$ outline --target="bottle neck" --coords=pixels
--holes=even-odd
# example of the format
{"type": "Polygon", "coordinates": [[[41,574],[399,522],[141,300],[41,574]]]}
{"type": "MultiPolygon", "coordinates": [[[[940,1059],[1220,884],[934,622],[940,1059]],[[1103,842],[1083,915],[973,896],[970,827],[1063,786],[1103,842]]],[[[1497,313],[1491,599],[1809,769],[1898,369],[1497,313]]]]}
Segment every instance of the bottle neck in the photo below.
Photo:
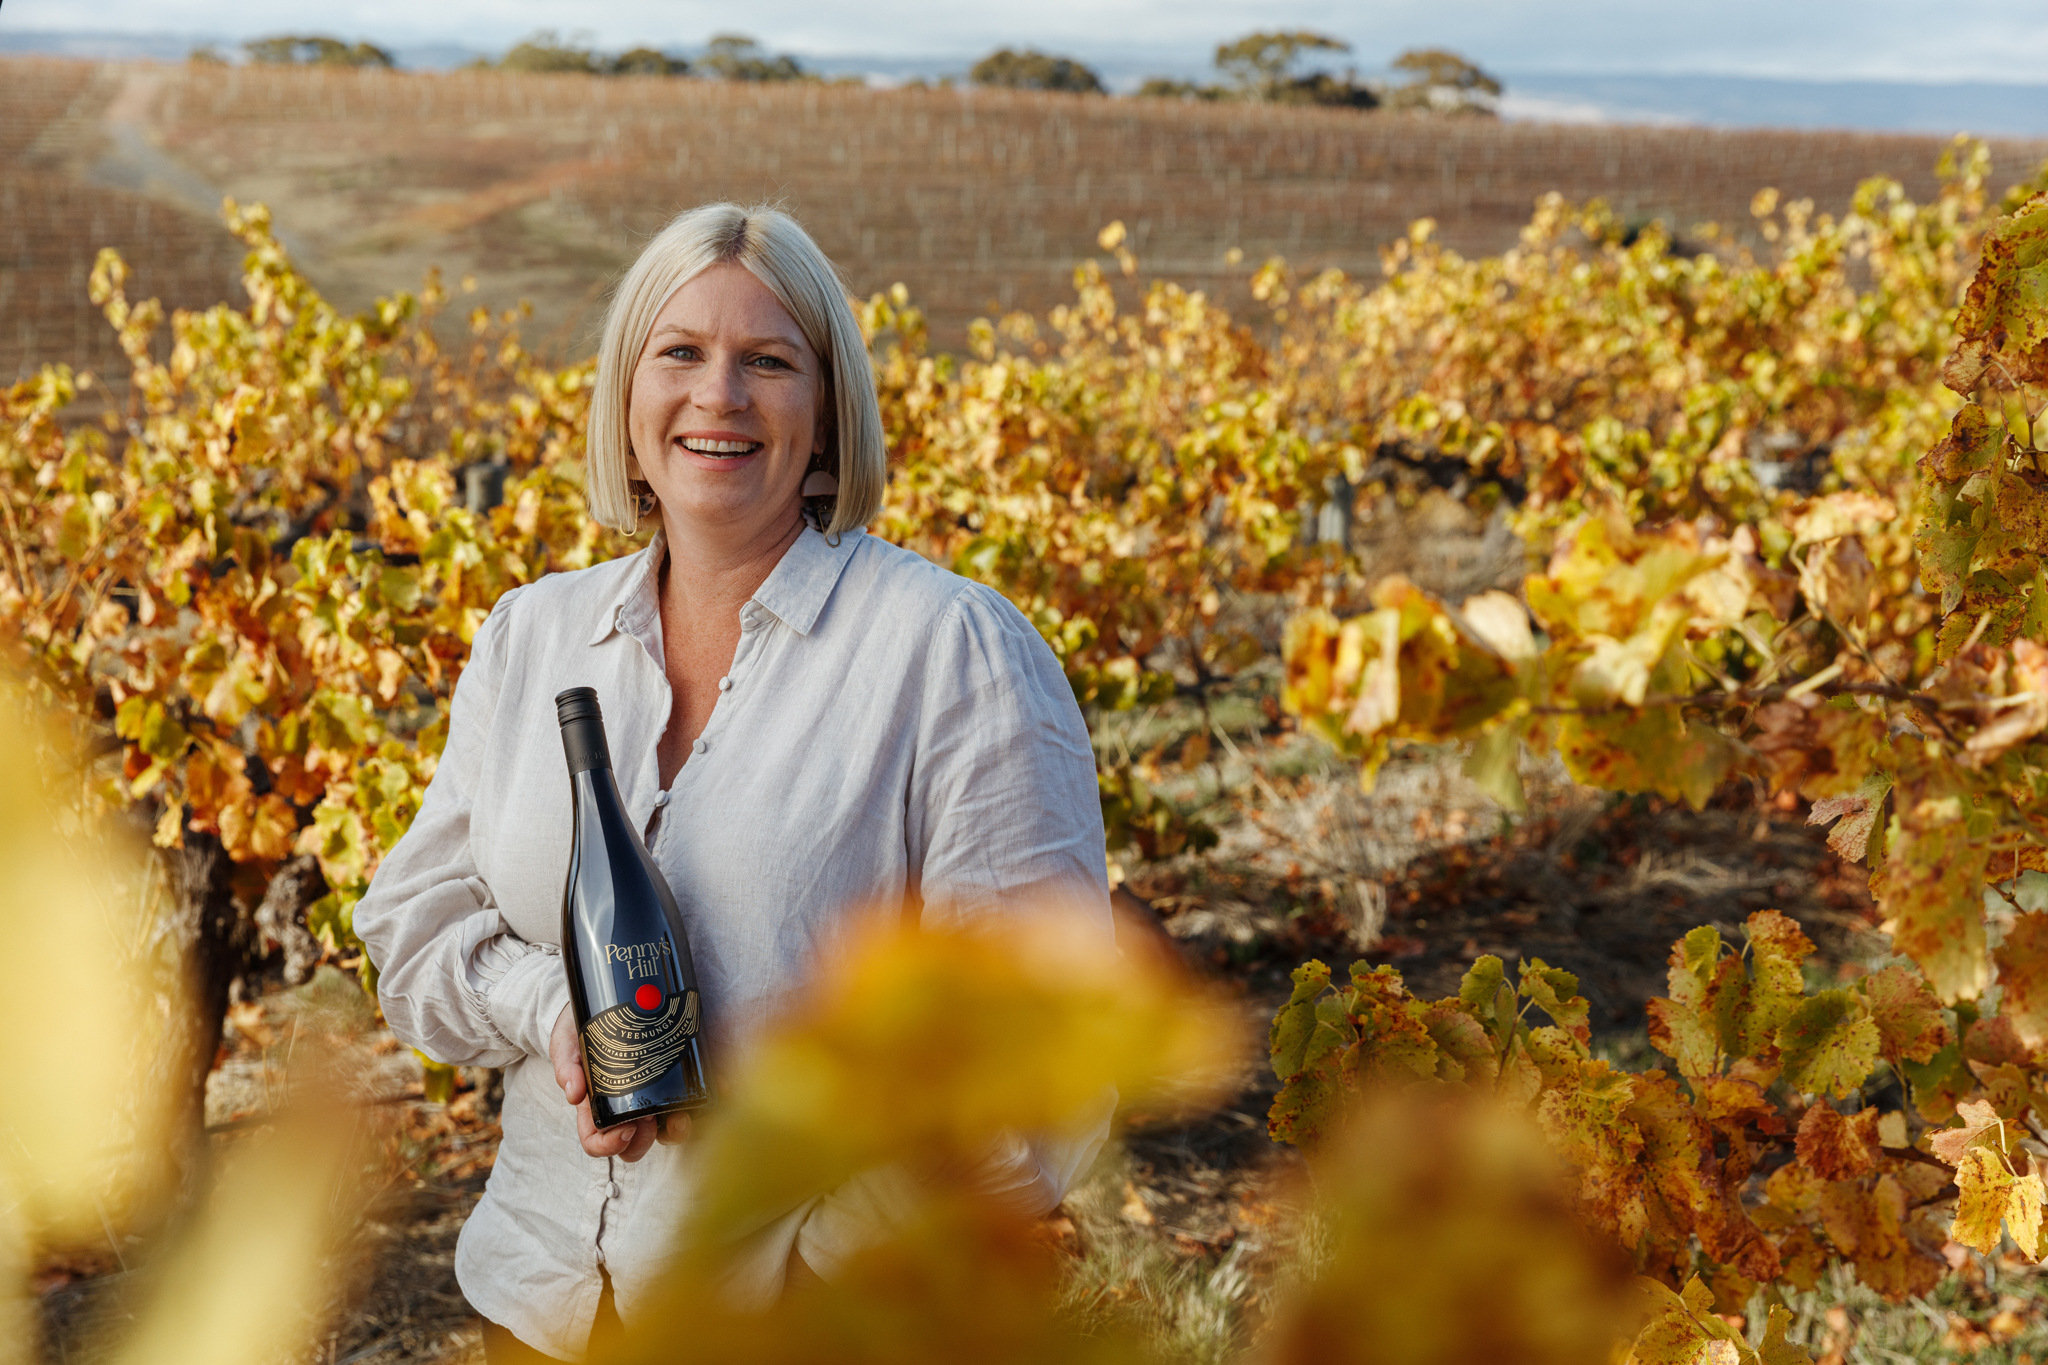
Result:
{"type": "Polygon", "coordinates": [[[595,716],[574,718],[561,726],[562,736],[570,776],[591,770],[610,771],[612,765],[601,719],[595,716]]]}

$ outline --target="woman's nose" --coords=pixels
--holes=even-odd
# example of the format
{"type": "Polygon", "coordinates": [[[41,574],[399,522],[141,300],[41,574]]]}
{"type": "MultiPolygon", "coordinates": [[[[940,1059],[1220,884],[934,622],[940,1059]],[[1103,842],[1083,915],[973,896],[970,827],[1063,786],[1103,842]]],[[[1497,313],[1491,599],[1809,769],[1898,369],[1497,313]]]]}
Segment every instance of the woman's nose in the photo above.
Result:
{"type": "Polygon", "coordinates": [[[742,410],[749,405],[750,398],[744,373],[738,363],[709,366],[703,371],[694,396],[699,406],[709,411],[724,413],[742,410]]]}

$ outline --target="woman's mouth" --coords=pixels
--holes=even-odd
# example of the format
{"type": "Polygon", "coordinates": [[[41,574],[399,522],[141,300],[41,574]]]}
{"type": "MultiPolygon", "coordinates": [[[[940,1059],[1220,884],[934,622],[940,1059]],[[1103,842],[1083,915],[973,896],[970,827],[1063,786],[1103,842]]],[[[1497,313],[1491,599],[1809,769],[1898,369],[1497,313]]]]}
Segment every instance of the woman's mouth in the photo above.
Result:
{"type": "Polygon", "coordinates": [[[685,437],[677,439],[677,443],[689,452],[712,459],[733,459],[750,455],[762,448],[763,442],[740,440],[685,437]]]}

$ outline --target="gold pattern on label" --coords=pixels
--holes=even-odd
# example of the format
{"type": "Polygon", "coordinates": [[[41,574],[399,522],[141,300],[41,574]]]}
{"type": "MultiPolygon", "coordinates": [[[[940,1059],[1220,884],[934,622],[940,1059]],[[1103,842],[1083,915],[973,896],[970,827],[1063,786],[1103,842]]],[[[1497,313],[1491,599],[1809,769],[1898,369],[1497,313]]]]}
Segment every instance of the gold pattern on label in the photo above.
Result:
{"type": "Polygon", "coordinates": [[[694,990],[670,996],[658,1012],[649,1015],[625,1003],[593,1015],[583,1034],[591,1090],[605,1096],[622,1096],[657,1079],[680,1058],[689,1040],[696,1034],[699,1022],[699,997],[694,990]]]}

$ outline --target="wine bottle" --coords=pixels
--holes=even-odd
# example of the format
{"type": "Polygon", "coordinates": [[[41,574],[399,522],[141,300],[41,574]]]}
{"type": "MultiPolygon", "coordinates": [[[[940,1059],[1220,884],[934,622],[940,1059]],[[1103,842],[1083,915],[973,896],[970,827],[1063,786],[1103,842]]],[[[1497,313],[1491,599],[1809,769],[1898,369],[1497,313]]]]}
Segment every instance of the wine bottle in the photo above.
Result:
{"type": "Polygon", "coordinates": [[[580,686],[558,694],[556,705],[572,785],[572,842],[563,907],[562,951],[583,1056],[591,1115],[597,1128],[699,1107],[710,1101],[700,1039],[701,999],[684,929],[673,895],[625,810],[614,776],[595,689],[580,686]]]}

